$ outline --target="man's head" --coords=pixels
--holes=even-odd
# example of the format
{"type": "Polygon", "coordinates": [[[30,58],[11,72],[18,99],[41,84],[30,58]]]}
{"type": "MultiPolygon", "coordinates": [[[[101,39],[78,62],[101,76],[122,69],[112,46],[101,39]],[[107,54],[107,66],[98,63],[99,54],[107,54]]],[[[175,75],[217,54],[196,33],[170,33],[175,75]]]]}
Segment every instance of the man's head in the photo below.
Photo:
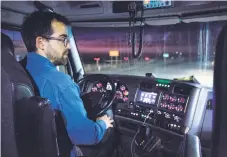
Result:
{"type": "Polygon", "coordinates": [[[30,52],[34,52],[34,51],[47,58],[53,63],[56,65],[63,65],[67,63],[68,51],[70,47],[68,37],[68,27],[69,23],[67,19],[64,17],[56,13],[50,12],[46,12],[36,11],[29,15],[25,20],[22,26],[22,37],[26,46],[28,51],[30,52]]]}

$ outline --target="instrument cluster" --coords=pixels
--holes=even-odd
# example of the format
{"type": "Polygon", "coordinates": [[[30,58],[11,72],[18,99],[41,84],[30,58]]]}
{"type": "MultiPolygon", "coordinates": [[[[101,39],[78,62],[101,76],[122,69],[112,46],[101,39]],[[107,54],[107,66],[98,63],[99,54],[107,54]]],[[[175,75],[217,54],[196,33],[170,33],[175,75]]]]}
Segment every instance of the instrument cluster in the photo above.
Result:
{"type": "Polygon", "coordinates": [[[164,92],[161,98],[161,101],[159,105],[159,108],[166,109],[170,111],[173,111],[177,113],[184,113],[186,109],[187,105],[188,98],[187,96],[177,95],[176,95],[165,93],[164,92]]]}
{"type": "MultiPolygon", "coordinates": [[[[124,84],[121,83],[117,81],[115,82],[114,83],[115,87],[113,88],[116,88],[115,102],[127,102],[129,98],[128,99],[129,95],[129,92],[128,87],[124,84]]],[[[96,82],[91,89],[92,92],[106,92],[111,91],[113,87],[111,85],[108,81],[107,83],[101,82],[96,82]]]]}

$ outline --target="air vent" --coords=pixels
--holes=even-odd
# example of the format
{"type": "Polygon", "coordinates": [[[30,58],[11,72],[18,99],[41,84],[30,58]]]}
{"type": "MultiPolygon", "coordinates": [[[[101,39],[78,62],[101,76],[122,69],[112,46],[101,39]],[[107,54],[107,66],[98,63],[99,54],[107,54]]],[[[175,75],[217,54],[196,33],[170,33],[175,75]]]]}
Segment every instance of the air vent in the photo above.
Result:
{"type": "Polygon", "coordinates": [[[148,85],[144,82],[141,82],[140,84],[140,88],[146,88],[147,86],[148,85]]]}
{"type": "Polygon", "coordinates": [[[153,88],[153,84],[151,83],[145,82],[141,82],[140,84],[140,88],[148,89],[152,89],[153,88]]]}
{"type": "Polygon", "coordinates": [[[175,85],[173,91],[173,93],[178,94],[186,95],[190,95],[192,88],[187,86],[185,86],[181,85],[183,86],[175,85]]]}
{"type": "Polygon", "coordinates": [[[87,8],[85,9],[90,8],[100,8],[100,5],[98,4],[88,4],[84,5],[81,5],[80,8],[84,9],[87,8]]]}

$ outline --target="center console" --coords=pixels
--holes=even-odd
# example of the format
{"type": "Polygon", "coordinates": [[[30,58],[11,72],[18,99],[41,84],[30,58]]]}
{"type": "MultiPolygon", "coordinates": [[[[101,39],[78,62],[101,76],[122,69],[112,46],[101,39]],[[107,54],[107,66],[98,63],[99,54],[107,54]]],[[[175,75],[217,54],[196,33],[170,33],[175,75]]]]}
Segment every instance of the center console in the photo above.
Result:
{"type": "Polygon", "coordinates": [[[163,84],[156,82],[151,83],[143,82],[138,87],[133,101],[129,102],[129,104],[122,106],[118,106],[115,111],[117,115],[130,118],[144,123],[145,124],[149,124],[156,127],[183,135],[187,132],[189,128],[185,124],[185,115],[188,107],[190,91],[184,92],[186,91],[177,92],[174,89],[175,86],[172,84],[163,84]]]}
{"type": "Polygon", "coordinates": [[[127,134],[131,131],[134,141],[133,141],[136,146],[136,151],[139,155],[145,157],[151,153],[159,157],[160,152],[166,156],[172,156],[176,157],[179,152],[181,148],[184,135],[189,131],[191,124],[195,107],[195,103],[196,99],[194,99],[196,91],[196,88],[188,84],[181,83],[167,80],[152,80],[140,82],[137,88],[134,96],[130,100],[128,104],[118,104],[115,110],[116,121],[120,130],[126,130],[127,134]]]}

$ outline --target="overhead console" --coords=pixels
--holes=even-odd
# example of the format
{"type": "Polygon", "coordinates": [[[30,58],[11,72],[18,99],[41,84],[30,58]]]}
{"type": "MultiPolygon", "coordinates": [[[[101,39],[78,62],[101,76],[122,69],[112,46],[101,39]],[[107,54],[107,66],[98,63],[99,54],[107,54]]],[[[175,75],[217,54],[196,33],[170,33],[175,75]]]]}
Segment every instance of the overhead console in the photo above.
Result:
{"type": "MultiPolygon", "coordinates": [[[[134,1],[137,5],[137,9],[140,10],[142,8],[146,9],[144,10],[151,9],[162,9],[168,7],[173,7],[173,1],[171,0],[165,0],[167,1],[159,0],[154,0],[156,1],[148,0],[145,0],[141,1],[134,1]]],[[[134,2],[132,1],[116,1],[114,2],[113,3],[113,13],[119,13],[128,12],[128,7],[129,3],[134,2]]]]}
{"type": "Polygon", "coordinates": [[[160,0],[153,0],[155,1],[149,0],[143,0],[143,4],[145,9],[155,9],[160,8],[169,7],[173,6],[173,1],[171,0],[164,0],[166,1],[160,0]]]}
{"type": "Polygon", "coordinates": [[[157,79],[152,81],[142,81],[137,89],[134,99],[130,101],[128,105],[118,105],[115,111],[116,115],[122,117],[130,118],[136,121],[140,121],[142,123],[150,125],[160,129],[176,133],[177,134],[182,135],[188,132],[190,128],[190,119],[194,116],[190,113],[194,110],[193,105],[194,100],[193,99],[196,89],[192,86],[188,84],[181,83],[174,81],[157,79]]]}

